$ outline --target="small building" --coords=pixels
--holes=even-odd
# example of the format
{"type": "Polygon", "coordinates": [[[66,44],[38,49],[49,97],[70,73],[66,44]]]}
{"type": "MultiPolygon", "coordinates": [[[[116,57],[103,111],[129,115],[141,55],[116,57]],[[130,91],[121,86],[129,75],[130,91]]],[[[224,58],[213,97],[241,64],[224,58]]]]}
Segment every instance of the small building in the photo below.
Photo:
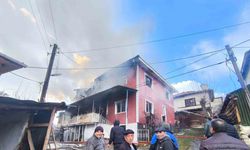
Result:
{"type": "Polygon", "coordinates": [[[20,150],[29,149],[46,150],[49,145],[49,140],[51,133],[53,120],[57,110],[65,109],[65,103],[39,103],[34,101],[28,100],[21,100],[8,97],[0,97],[0,142],[1,140],[0,149],[3,150],[14,150],[12,149],[20,150]]]}
{"type": "MultiPolygon", "coordinates": [[[[250,134],[250,116],[249,118],[250,110],[250,104],[243,89],[241,88],[227,94],[226,98],[225,99],[221,110],[220,113],[221,114],[225,115],[227,118],[227,120],[225,120],[231,124],[236,125],[238,129],[240,137],[246,142],[246,144],[250,146],[250,138],[248,137],[250,134]]],[[[248,89],[250,90],[250,85],[248,85],[248,89]]]]}
{"type": "Polygon", "coordinates": [[[250,50],[246,52],[245,53],[241,69],[241,71],[243,78],[247,84],[250,84],[250,50]]]}
{"type": "MultiPolygon", "coordinates": [[[[150,133],[150,129],[162,122],[174,124],[174,116],[173,97],[172,95],[175,90],[166,80],[147,63],[139,56],[137,56],[108,71],[96,78],[92,87],[86,90],[81,94],[76,95],[82,95],[83,98],[71,104],[66,113],[71,115],[64,115],[60,121],[65,128],[65,129],[77,131],[79,133],[78,137],[86,137],[84,138],[78,138],[77,141],[83,141],[89,137],[84,130],[89,126],[91,127],[99,124],[109,124],[107,131],[108,133],[106,137],[109,138],[109,131],[112,126],[112,124],[116,119],[120,120],[122,127],[131,129],[135,131],[135,142],[142,141],[149,141],[150,133]],[[78,119],[81,117],[87,119],[87,114],[91,114],[93,117],[87,121],[83,119],[78,119]],[[74,118],[77,120],[74,123],[74,118]]],[[[68,134],[72,136],[72,132],[68,134]]]]}
{"type": "Polygon", "coordinates": [[[195,127],[202,127],[204,120],[206,116],[212,116],[212,114],[218,112],[218,109],[220,109],[223,103],[222,98],[214,98],[214,93],[212,89],[206,89],[208,90],[194,91],[190,91],[179,93],[175,95],[174,96],[174,103],[176,119],[180,122],[180,126],[184,128],[195,127]]]}

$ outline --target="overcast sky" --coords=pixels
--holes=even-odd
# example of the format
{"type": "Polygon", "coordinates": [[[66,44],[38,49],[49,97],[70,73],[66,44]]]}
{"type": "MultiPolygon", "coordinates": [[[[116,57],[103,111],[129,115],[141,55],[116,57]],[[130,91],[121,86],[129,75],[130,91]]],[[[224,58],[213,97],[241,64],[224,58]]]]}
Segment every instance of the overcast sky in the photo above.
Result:
{"type": "MultiPolygon", "coordinates": [[[[242,0],[234,1],[223,0],[218,2],[191,0],[187,2],[170,0],[170,1],[159,0],[154,2],[149,0],[144,1],[140,0],[136,1],[130,0],[125,1],[115,0],[93,0],[89,1],[77,0],[8,0],[4,1],[0,1],[0,16],[1,20],[0,37],[0,52],[1,52],[24,63],[29,66],[42,67],[47,67],[52,47],[49,46],[58,43],[60,53],[56,55],[53,72],[61,75],[51,78],[47,97],[49,101],[70,101],[74,96],[74,89],[88,87],[97,76],[107,70],[105,69],[63,70],[57,70],[57,68],[79,68],[83,67],[92,68],[103,68],[117,65],[139,54],[148,62],[155,62],[184,57],[221,49],[227,44],[233,45],[250,38],[250,31],[249,24],[247,24],[225,29],[187,37],[151,43],[134,45],[136,43],[161,39],[232,25],[250,21],[250,2],[242,0]],[[132,44],[132,46],[112,48],[113,49],[98,49],[101,48],[114,47],[128,44],[132,44]],[[82,52],[68,53],[73,51],[80,51],[82,52]]],[[[218,95],[225,94],[238,88],[239,86],[235,74],[231,72],[225,64],[213,67],[194,73],[169,79],[168,82],[172,83],[179,91],[192,90],[198,90],[200,84],[206,84],[215,91],[218,95]]],[[[18,77],[10,73],[0,76],[0,91],[5,91],[11,96],[23,99],[32,99],[37,100],[40,96],[41,88],[41,84],[18,77]]],[[[203,57],[168,63],[156,64],[152,66],[164,77],[167,78],[192,70],[225,60],[227,56],[226,50],[220,53],[198,62],[187,67],[169,74],[173,70],[203,57]]],[[[47,70],[42,69],[24,68],[13,72],[39,82],[43,82],[47,70]]],[[[250,41],[239,46],[248,48],[235,48],[234,50],[238,60],[237,62],[240,68],[245,51],[250,48],[250,41]]],[[[229,62],[228,67],[233,68],[229,62]]]]}

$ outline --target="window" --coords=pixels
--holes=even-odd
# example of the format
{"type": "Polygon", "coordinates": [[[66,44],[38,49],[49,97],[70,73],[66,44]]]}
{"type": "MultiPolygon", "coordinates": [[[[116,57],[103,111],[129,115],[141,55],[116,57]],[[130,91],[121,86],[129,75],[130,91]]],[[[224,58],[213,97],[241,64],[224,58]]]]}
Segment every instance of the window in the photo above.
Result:
{"type": "Polygon", "coordinates": [[[125,100],[123,100],[115,102],[115,109],[116,111],[114,112],[118,113],[125,112],[125,106],[126,108],[125,104],[126,106],[125,100]]]}
{"type": "Polygon", "coordinates": [[[148,87],[152,87],[152,78],[147,75],[145,75],[145,80],[146,84],[148,87]]]}
{"type": "Polygon", "coordinates": [[[146,102],[146,109],[145,109],[147,113],[153,113],[153,104],[151,102],[147,101],[146,102]]]}
{"type": "Polygon", "coordinates": [[[171,96],[170,92],[168,91],[166,91],[166,99],[169,100],[170,100],[171,96]]]}
{"type": "Polygon", "coordinates": [[[185,107],[194,106],[196,106],[196,103],[195,98],[191,98],[189,99],[185,99],[185,107]]]}
{"type": "Polygon", "coordinates": [[[162,122],[165,122],[166,120],[165,114],[163,117],[162,115],[162,122]]]}

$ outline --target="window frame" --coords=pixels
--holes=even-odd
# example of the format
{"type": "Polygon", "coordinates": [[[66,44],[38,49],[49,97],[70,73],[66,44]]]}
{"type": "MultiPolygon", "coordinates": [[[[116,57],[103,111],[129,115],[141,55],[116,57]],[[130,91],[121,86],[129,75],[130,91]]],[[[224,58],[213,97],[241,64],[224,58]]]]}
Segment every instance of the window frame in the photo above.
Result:
{"type": "Polygon", "coordinates": [[[145,72],[144,77],[145,85],[150,88],[153,88],[153,78],[149,75],[146,73],[145,72]],[[148,77],[151,81],[151,86],[147,85],[147,79],[148,77]]]}
{"type": "Polygon", "coordinates": [[[145,111],[146,113],[150,113],[154,114],[154,103],[152,101],[146,100],[145,101],[145,111]],[[150,103],[151,105],[151,112],[147,112],[147,103],[150,103]]]}
{"type": "Polygon", "coordinates": [[[192,107],[192,106],[197,106],[197,104],[196,104],[196,99],[195,98],[188,98],[188,99],[186,99],[184,101],[185,102],[185,107],[192,107]],[[189,102],[189,101],[191,101],[191,100],[195,102],[189,102]],[[188,104],[188,102],[191,104],[188,104]],[[194,103],[194,105],[193,104],[194,103]],[[188,105],[187,104],[188,104],[188,105]]]}
{"type": "MultiPolygon", "coordinates": [[[[126,112],[126,100],[125,99],[121,100],[115,101],[115,114],[127,113],[126,112]],[[118,108],[117,107],[118,103],[123,104],[124,103],[124,111],[122,111],[118,112],[118,108]]],[[[121,105],[122,108],[121,109],[123,108],[121,105]]]]}

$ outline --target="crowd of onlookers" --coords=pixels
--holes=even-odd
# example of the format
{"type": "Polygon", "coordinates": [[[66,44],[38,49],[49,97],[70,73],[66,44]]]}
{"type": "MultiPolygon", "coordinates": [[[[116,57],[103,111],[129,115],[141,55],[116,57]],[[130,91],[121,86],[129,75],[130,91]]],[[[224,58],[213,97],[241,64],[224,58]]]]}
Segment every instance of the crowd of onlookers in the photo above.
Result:
{"type": "MultiPolygon", "coordinates": [[[[240,139],[238,134],[236,130],[233,125],[228,122],[225,116],[220,116],[212,119],[208,117],[205,127],[205,136],[208,138],[200,143],[200,150],[250,150],[250,148],[240,139]]],[[[171,131],[169,124],[163,124],[156,128],[155,133],[151,139],[150,146],[149,150],[179,150],[178,140],[171,131]]],[[[133,144],[134,136],[134,131],[130,129],[125,130],[119,126],[120,123],[118,119],[114,123],[114,128],[113,126],[110,133],[110,137],[108,145],[109,148],[112,144],[114,150],[137,150],[136,144],[133,144]]],[[[103,136],[103,130],[104,130],[101,126],[97,126],[94,131],[93,135],[87,142],[87,150],[105,150],[105,142],[103,136]]]]}

